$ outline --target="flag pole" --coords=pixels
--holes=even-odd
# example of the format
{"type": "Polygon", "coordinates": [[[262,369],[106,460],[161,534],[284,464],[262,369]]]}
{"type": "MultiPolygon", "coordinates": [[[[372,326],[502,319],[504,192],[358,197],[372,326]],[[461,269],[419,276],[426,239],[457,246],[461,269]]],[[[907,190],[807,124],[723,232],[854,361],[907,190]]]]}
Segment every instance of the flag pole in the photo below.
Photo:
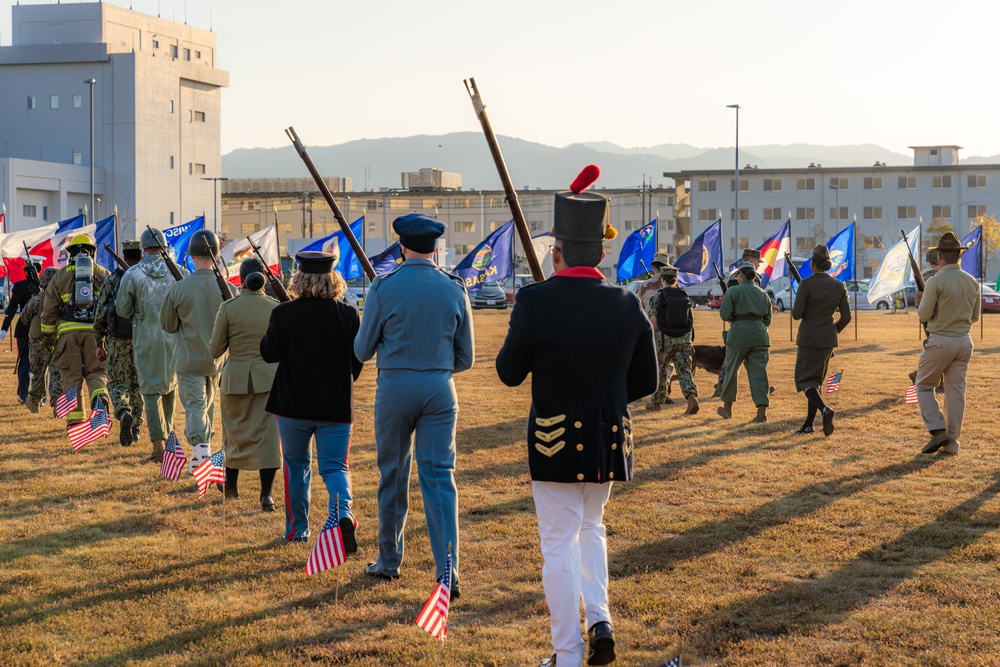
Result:
{"type": "MultiPolygon", "coordinates": [[[[794,280],[792,276],[791,269],[788,269],[789,277],[789,332],[790,342],[794,342],[793,327],[793,318],[791,312],[794,302],[794,290],[792,289],[794,280]]],[[[789,209],[788,216],[790,247],[791,245],[791,240],[793,237],[791,233],[792,225],[791,226],[792,218],[791,212],[789,209]]]]}
{"type": "MultiPolygon", "coordinates": [[[[339,568],[334,568],[335,572],[335,606],[339,605],[339,568]]],[[[339,512],[339,492],[337,492],[335,498],[336,525],[338,526],[337,530],[339,530],[339,519],[340,521],[339,512]]],[[[342,537],[340,542],[343,542],[342,537]]]]}
{"type": "MultiPolygon", "coordinates": [[[[985,272],[986,268],[984,256],[985,255],[984,248],[986,237],[984,233],[984,224],[981,224],[980,228],[979,249],[980,271],[980,300],[982,300],[982,294],[985,281],[985,272]]],[[[984,333],[984,320],[982,310],[980,311],[980,336],[982,342],[984,333]]]]}
{"type": "Polygon", "coordinates": [[[857,306],[858,296],[857,275],[858,271],[857,256],[857,240],[858,232],[856,214],[854,214],[852,225],[854,229],[853,232],[852,255],[852,264],[854,271],[854,310],[853,314],[855,341],[858,341],[858,315],[857,306]]]}

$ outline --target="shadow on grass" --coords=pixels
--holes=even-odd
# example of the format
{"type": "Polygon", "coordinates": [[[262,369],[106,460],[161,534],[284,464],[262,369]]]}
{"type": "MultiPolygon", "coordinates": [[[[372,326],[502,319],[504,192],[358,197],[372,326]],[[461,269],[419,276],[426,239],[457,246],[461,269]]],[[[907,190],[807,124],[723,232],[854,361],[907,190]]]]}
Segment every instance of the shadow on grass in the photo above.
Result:
{"type": "Polygon", "coordinates": [[[128,516],[112,521],[84,525],[61,531],[47,532],[27,539],[0,545],[0,562],[10,562],[30,556],[48,556],[55,555],[84,546],[107,540],[153,534],[160,530],[163,513],[159,512],[149,512],[144,514],[128,516]]]}
{"type": "Polygon", "coordinates": [[[117,495],[123,492],[148,487],[148,482],[142,481],[123,486],[110,487],[100,491],[88,492],[79,496],[33,497],[14,503],[7,504],[0,511],[0,520],[25,518],[37,514],[49,512],[58,507],[66,506],[72,503],[87,502],[108,498],[115,500],[117,495]]]}
{"type": "MultiPolygon", "coordinates": [[[[703,654],[721,657],[745,642],[761,638],[781,637],[810,626],[835,625],[841,622],[844,616],[886,594],[923,566],[945,557],[949,552],[969,546],[986,534],[1000,528],[1000,521],[995,513],[986,518],[973,520],[972,515],[1000,492],[1000,480],[995,482],[970,499],[943,512],[934,520],[877,547],[859,554],[856,560],[820,579],[786,584],[762,596],[720,609],[698,623],[691,641],[703,654]]],[[[857,479],[850,486],[864,484],[863,480],[857,479]]]]}
{"type": "Polygon", "coordinates": [[[456,448],[458,452],[465,453],[503,447],[525,439],[527,432],[527,417],[514,419],[506,422],[461,429],[456,433],[456,448]]]}
{"type": "Polygon", "coordinates": [[[884,349],[883,345],[873,344],[867,344],[854,347],[849,347],[842,345],[835,349],[835,356],[845,356],[849,355],[883,351],[884,349]]]}

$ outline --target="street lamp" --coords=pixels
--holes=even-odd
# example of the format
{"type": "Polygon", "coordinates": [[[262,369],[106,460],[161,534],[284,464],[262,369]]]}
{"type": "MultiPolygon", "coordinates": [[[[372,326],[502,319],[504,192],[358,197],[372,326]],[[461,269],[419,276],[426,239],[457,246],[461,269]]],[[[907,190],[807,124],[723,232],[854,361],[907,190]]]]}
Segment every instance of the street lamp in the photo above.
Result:
{"type": "Polygon", "coordinates": [[[736,109],[735,152],[735,180],[734,184],[735,202],[734,216],[735,222],[735,226],[734,230],[735,236],[734,243],[737,262],[739,259],[740,242],[739,231],[739,220],[740,216],[739,201],[740,184],[739,175],[739,145],[738,141],[739,129],[739,104],[727,105],[727,108],[736,109]]]}
{"type": "Polygon", "coordinates": [[[835,232],[839,233],[839,219],[840,221],[839,213],[840,215],[839,206],[839,185],[830,183],[829,188],[835,191],[835,207],[836,213],[835,232]]]}
{"type": "Polygon", "coordinates": [[[93,215],[94,212],[95,199],[94,176],[94,147],[95,143],[94,138],[94,86],[98,82],[93,78],[82,81],[89,85],[90,97],[90,192],[90,210],[93,215]]]}
{"type": "Polygon", "coordinates": [[[201,180],[212,181],[213,183],[213,231],[218,235],[218,215],[217,208],[218,204],[217,183],[220,181],[226,181],[230,179],[227,177],[201,177],[201,180]]]}

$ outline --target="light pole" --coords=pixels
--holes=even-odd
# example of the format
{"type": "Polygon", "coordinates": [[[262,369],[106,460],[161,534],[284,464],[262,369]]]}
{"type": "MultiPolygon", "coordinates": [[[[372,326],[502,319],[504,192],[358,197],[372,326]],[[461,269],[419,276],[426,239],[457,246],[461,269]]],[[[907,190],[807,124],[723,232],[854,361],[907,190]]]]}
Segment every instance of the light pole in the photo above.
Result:
{"type": "Polygon", "coordinates": [[[835,184],[829,184],[829,188],[835,191],[835,208],[836,212],[835,233],[839,233],[839,222],[840,218],[839,203],[839,185],[835,184]]]}
{"type": "Polygon", "coordinates": [[[213,183],[213,231],[218,235],[218,213],[217,208],[218,204],[217,183],[220,181],[226,181],[230,179],[227,177],[201,177],[201,180],[212,181],[213,183]]]}
{"type": "Polygon", "coordinates": [[[735,180],[734,184],[735,202],[734,217],[735,221],[734,234],[735,232],[734,246],[737,262],[740,258],[739,249],[740,251],[739,222],[740,215],[739,202],[740,183],[739,176],[739,144],[738,140],[739,132],[739,104],[727,105],[727,108],[736,109],[735,152],[735,180]]]}
{"type": "Polygon", "coordinates": [[[94,175],[94,147],[95,143],[94,136],[94,86],[98,82],[93,77],[84,81],[84,83],[89,85],[90,97],[90,193],[90,209],[92,216],[94,213],[95,198],[94,175]]]}

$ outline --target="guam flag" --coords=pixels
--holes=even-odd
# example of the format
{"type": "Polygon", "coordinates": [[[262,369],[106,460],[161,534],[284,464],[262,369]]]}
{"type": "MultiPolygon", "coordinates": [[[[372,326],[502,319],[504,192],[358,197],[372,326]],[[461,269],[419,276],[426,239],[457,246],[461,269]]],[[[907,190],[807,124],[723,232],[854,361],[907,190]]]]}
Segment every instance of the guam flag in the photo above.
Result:
{"type": "MultiPolygon", "coordinates": [[[[826,245],[829,251],[832,266],[827,274],[844,283],[853,280],[855,275],[854,258],[855,223],[852,222],[849,226],[834,236],[826,245]]],[[[807,260],[798,268],[800,276],[804,279],[812,275],[811,261],[807,260]]]]}
{"type": "Polygon", "coordinates": [[[619,283],[647,274],[652,271],[651,265],[657,248],[656,233],[657,220],[655,219],[630,234],[623,243],[618,262],[617,273],[617,279],[619,283]]]}
{"type": "Polygon", "coordinates": [[[761,287],[766,287],[770,280],[779,278],[788,274],[788,269],[784,256],[790,249],[790,221],[787,221],[781,228],[758,249],[761,256],[761,263],[757,271],[760,278],[761,287]]]}
{"type": "Polygon", "coordinates": [[[510,221],[493,232],[483,241],[456,266],[452,273],[465,281],[466,288],[469,293],[477,292],[484,283],[504,280],[514,276],[514,266],[512,252],[514,221],[510,221]]]}
{"type": "Polygon", "coordinates": [[[714,263],[721,265],[722,259],[721,228],[721,220],[718,220],[706,229],[685,252],[680,255],[675,262],[678,272],[678,285],[683,286],[698,284],[716,278],[714,263]]]}
{"type": "MultiPolygon", "coordinates": [[[[363,272],[361,265],[349,241],[342,230],[338,230],[337,232],[317,240],[301,248],[300,251],[309,251],[330,252],[335,245],[339,250],[339,258],[337,262],[336,269],[346,281],[361,276],[363,272]]],[[[349,226],[355,238],[360,241],[362,237],[365,217],[361,216],[349,226]]]]}
{"type": "Polygon", "coordinates": [[[981,278],[981,249],[982,227],[977,227],[968,234],[962,241],[962,245],[969,249],[961,254],[960,264],[961,269],[973,276],[977,278],[981,278]]]}

